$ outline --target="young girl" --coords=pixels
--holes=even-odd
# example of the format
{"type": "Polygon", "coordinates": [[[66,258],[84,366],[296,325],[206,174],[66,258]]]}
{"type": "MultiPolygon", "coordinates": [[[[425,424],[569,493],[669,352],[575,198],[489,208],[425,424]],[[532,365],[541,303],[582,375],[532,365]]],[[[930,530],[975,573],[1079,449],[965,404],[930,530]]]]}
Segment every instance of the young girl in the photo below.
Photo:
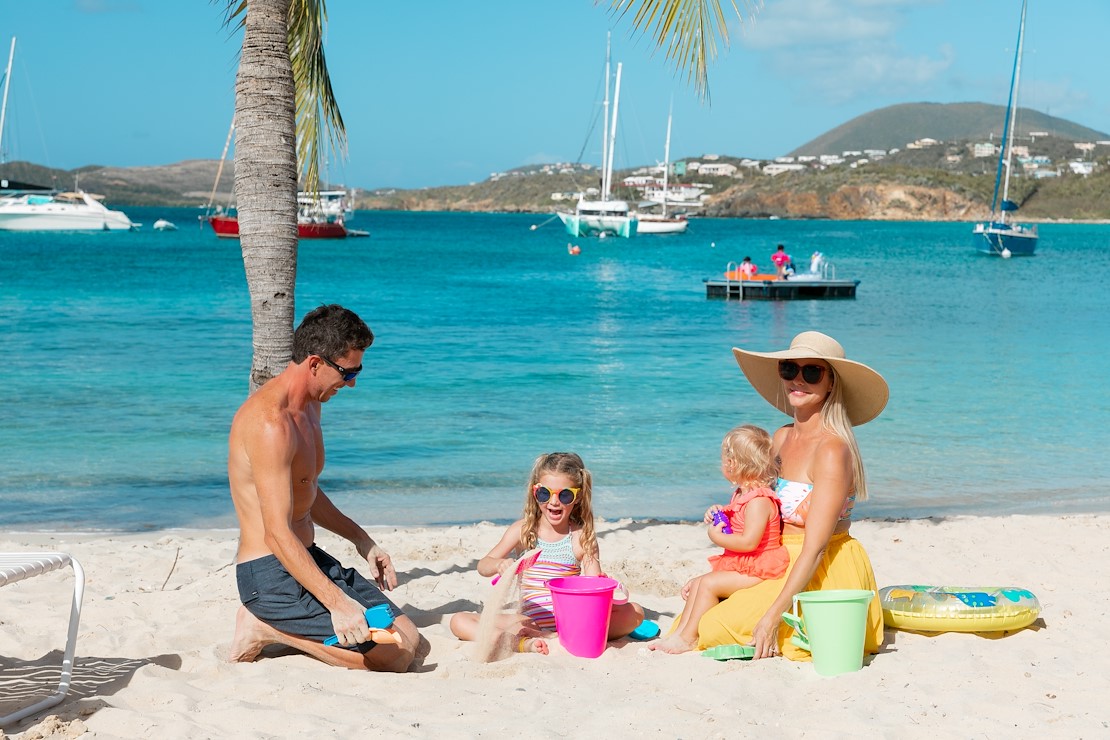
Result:
{"type": "MultiPolygon", "coordinates": [[[[578,455],[573,453],[550,453],[539,457],[534,463],[527,487],[523,518],[512,524],[500,540],[478,564],[477,570],[484,577],[507,574],[523,553],[539,548],[540,554],[536,563],[522,573],[520,614],[502,616],[497,628],[517,636],[513,647],[519,652],[536,652],[548,655],[549,648],[542,636],[554,632],[555,624],[551,594],[546,585],[548,579],[574,575],[597,576],[602,574],[594,528],[591,475],[578,455]]],[[[643,610],[637,605],[630,602],[612,607],[608,639],[616,639],[632,632],[643,621],[643,610]]],[[[473,611],[453,614],[450,623],[451,632],[462,640],[474,640],[478,634],[479,615],[473,611]]]]}
{"type": "Polygon", "coordinates": [[[754,586],[763,580],[780,578],[787,571],[789,556],[781,541],[781,522],[778,499],[771,487],[776,478],[776,468],[771,454],[772,438],[762,428],[744,424],[726,433],[721,450],[722,473],[735,487],[730,503],[724,507],[713,505],[705,512],[705,522],[712,525],[708,532],[711,542],[725,548],[724,553],[710,557],[712,571],[692,579],[683,586],[681,594],[687,605],[678,623],[667,637],[651,645],[652,649],[670,653],[686,652],[697,648],[699,620],[708,610],[738,590],[754,586]],[[731,535],[723,532],[725,521],[713,525],[713,516],[718,510],[724,513],[732,530],[731,535]]]}

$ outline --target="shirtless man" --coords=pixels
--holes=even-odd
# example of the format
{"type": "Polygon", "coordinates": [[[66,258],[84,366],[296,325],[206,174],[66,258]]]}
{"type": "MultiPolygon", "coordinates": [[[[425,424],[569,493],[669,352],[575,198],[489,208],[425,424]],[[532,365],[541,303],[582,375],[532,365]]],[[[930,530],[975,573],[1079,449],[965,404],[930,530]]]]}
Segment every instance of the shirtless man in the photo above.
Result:
{"type": "Polygon", "coordinates": [[[396,587],[397,577],[389,556],[354,521],[341,513],[320,488],[317,480],[325,462],[320,406],[346,386],[354,387],[364,353],[373,341],[373,333],[356,314],[337,305],[321,306],[306,315],[294,334],[292,363],[251,395],[236,413],[230,430],[228,467],[230,488],[240,527],[236,575],[241,601],[230,655],[232,661],[253,661],[267,644],[284,644],[330,664],[349,668],[404,672],[413,660],[419,635],[413,622],[394,607],[396,644],[376,644],[366,638],[372,633],[364,615],[367,607],[389,602],[382,591],[396,587]],[[315,524],[348,539],[366,561],[376,585],[313,545],[315,524]],[[332,634],[338,637],[338,646],[324,646],[323,641],[332,634]]]}

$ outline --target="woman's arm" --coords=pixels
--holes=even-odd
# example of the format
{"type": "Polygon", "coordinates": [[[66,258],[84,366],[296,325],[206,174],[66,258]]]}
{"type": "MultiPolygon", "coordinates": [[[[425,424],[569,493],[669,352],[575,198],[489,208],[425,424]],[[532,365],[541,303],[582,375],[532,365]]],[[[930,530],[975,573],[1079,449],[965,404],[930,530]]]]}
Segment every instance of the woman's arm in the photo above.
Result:
{"type": "Polygon", "coordinates": [[[509,557],[520,544],[520,534],[523,520],[518,520],[508,528],[499,542],[479,562],[477,568],[480,575],[487,577],[491,577],[502,573],[514,563],[515,559],[509,557]]]}
{"type": "Polygon", "coordinates": [[[777,637],[782,613],[790,610],[794,596],[806,589],[813,577],[835,529],[845,502],[852,488],[853,472],[850,448],[841,438],[830,435],[820,443],[814,453],[810,468],[810,478],[813,482],[813,488],[809,495],[810,506],[806,519],[802,550],[792,564],[790,573],[779,595],[754,630],[755,657],[766,657],[777,649],[777,637]]]}

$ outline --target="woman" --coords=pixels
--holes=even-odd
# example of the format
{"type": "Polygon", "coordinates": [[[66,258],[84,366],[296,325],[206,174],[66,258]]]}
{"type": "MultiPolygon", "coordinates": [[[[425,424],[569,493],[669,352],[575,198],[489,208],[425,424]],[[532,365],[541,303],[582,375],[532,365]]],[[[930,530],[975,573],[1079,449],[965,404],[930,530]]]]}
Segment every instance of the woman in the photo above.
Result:
{"type": "MultiPolygon", "coordinates": [[[[872,420],[884,409],[890,392],[885,379],[866,365],[847,359],[840,343],[822,333],[809,331],[796,336],[786,351],[763,353],[732,349],[739,366],[758,393],[774,406],[795,419],[774,434],[772,449],[780,468],[777,487],[783,518],[783,540],[792,558],[786,576],[740,591],[708,612],[699,623],[699,643],[702,648],[724,644],[754,644],[756,659],[781,654],[795,660],[809,660],[809,654],[789,642],[792,631],[781,622],[781,614],[791,610],[793,597],[800,592],[827,589],[877,589],[867,552],[849,535],[852,507],[867,496],[866,478],[852,427],[872,420]]],[[[883,634],[882,614],[877,597],[869,605],[864,652],[877,653],[883,634]]]]}

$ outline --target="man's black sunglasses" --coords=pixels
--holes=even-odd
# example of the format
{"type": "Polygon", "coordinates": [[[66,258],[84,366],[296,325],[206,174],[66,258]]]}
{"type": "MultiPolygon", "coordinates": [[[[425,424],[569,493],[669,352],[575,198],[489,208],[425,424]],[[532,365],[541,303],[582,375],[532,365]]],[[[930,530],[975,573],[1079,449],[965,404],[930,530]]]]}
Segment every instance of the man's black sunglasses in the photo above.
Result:
{"type": "Polygon", "coordinates": [[[344,382],[348,382],[355,379],[360,374],[363,369],[361,364],[355,368],[349,369],[342,367],[325,356],[321,355],[317,355],[326,363],[341,374],[344,382]]]}

